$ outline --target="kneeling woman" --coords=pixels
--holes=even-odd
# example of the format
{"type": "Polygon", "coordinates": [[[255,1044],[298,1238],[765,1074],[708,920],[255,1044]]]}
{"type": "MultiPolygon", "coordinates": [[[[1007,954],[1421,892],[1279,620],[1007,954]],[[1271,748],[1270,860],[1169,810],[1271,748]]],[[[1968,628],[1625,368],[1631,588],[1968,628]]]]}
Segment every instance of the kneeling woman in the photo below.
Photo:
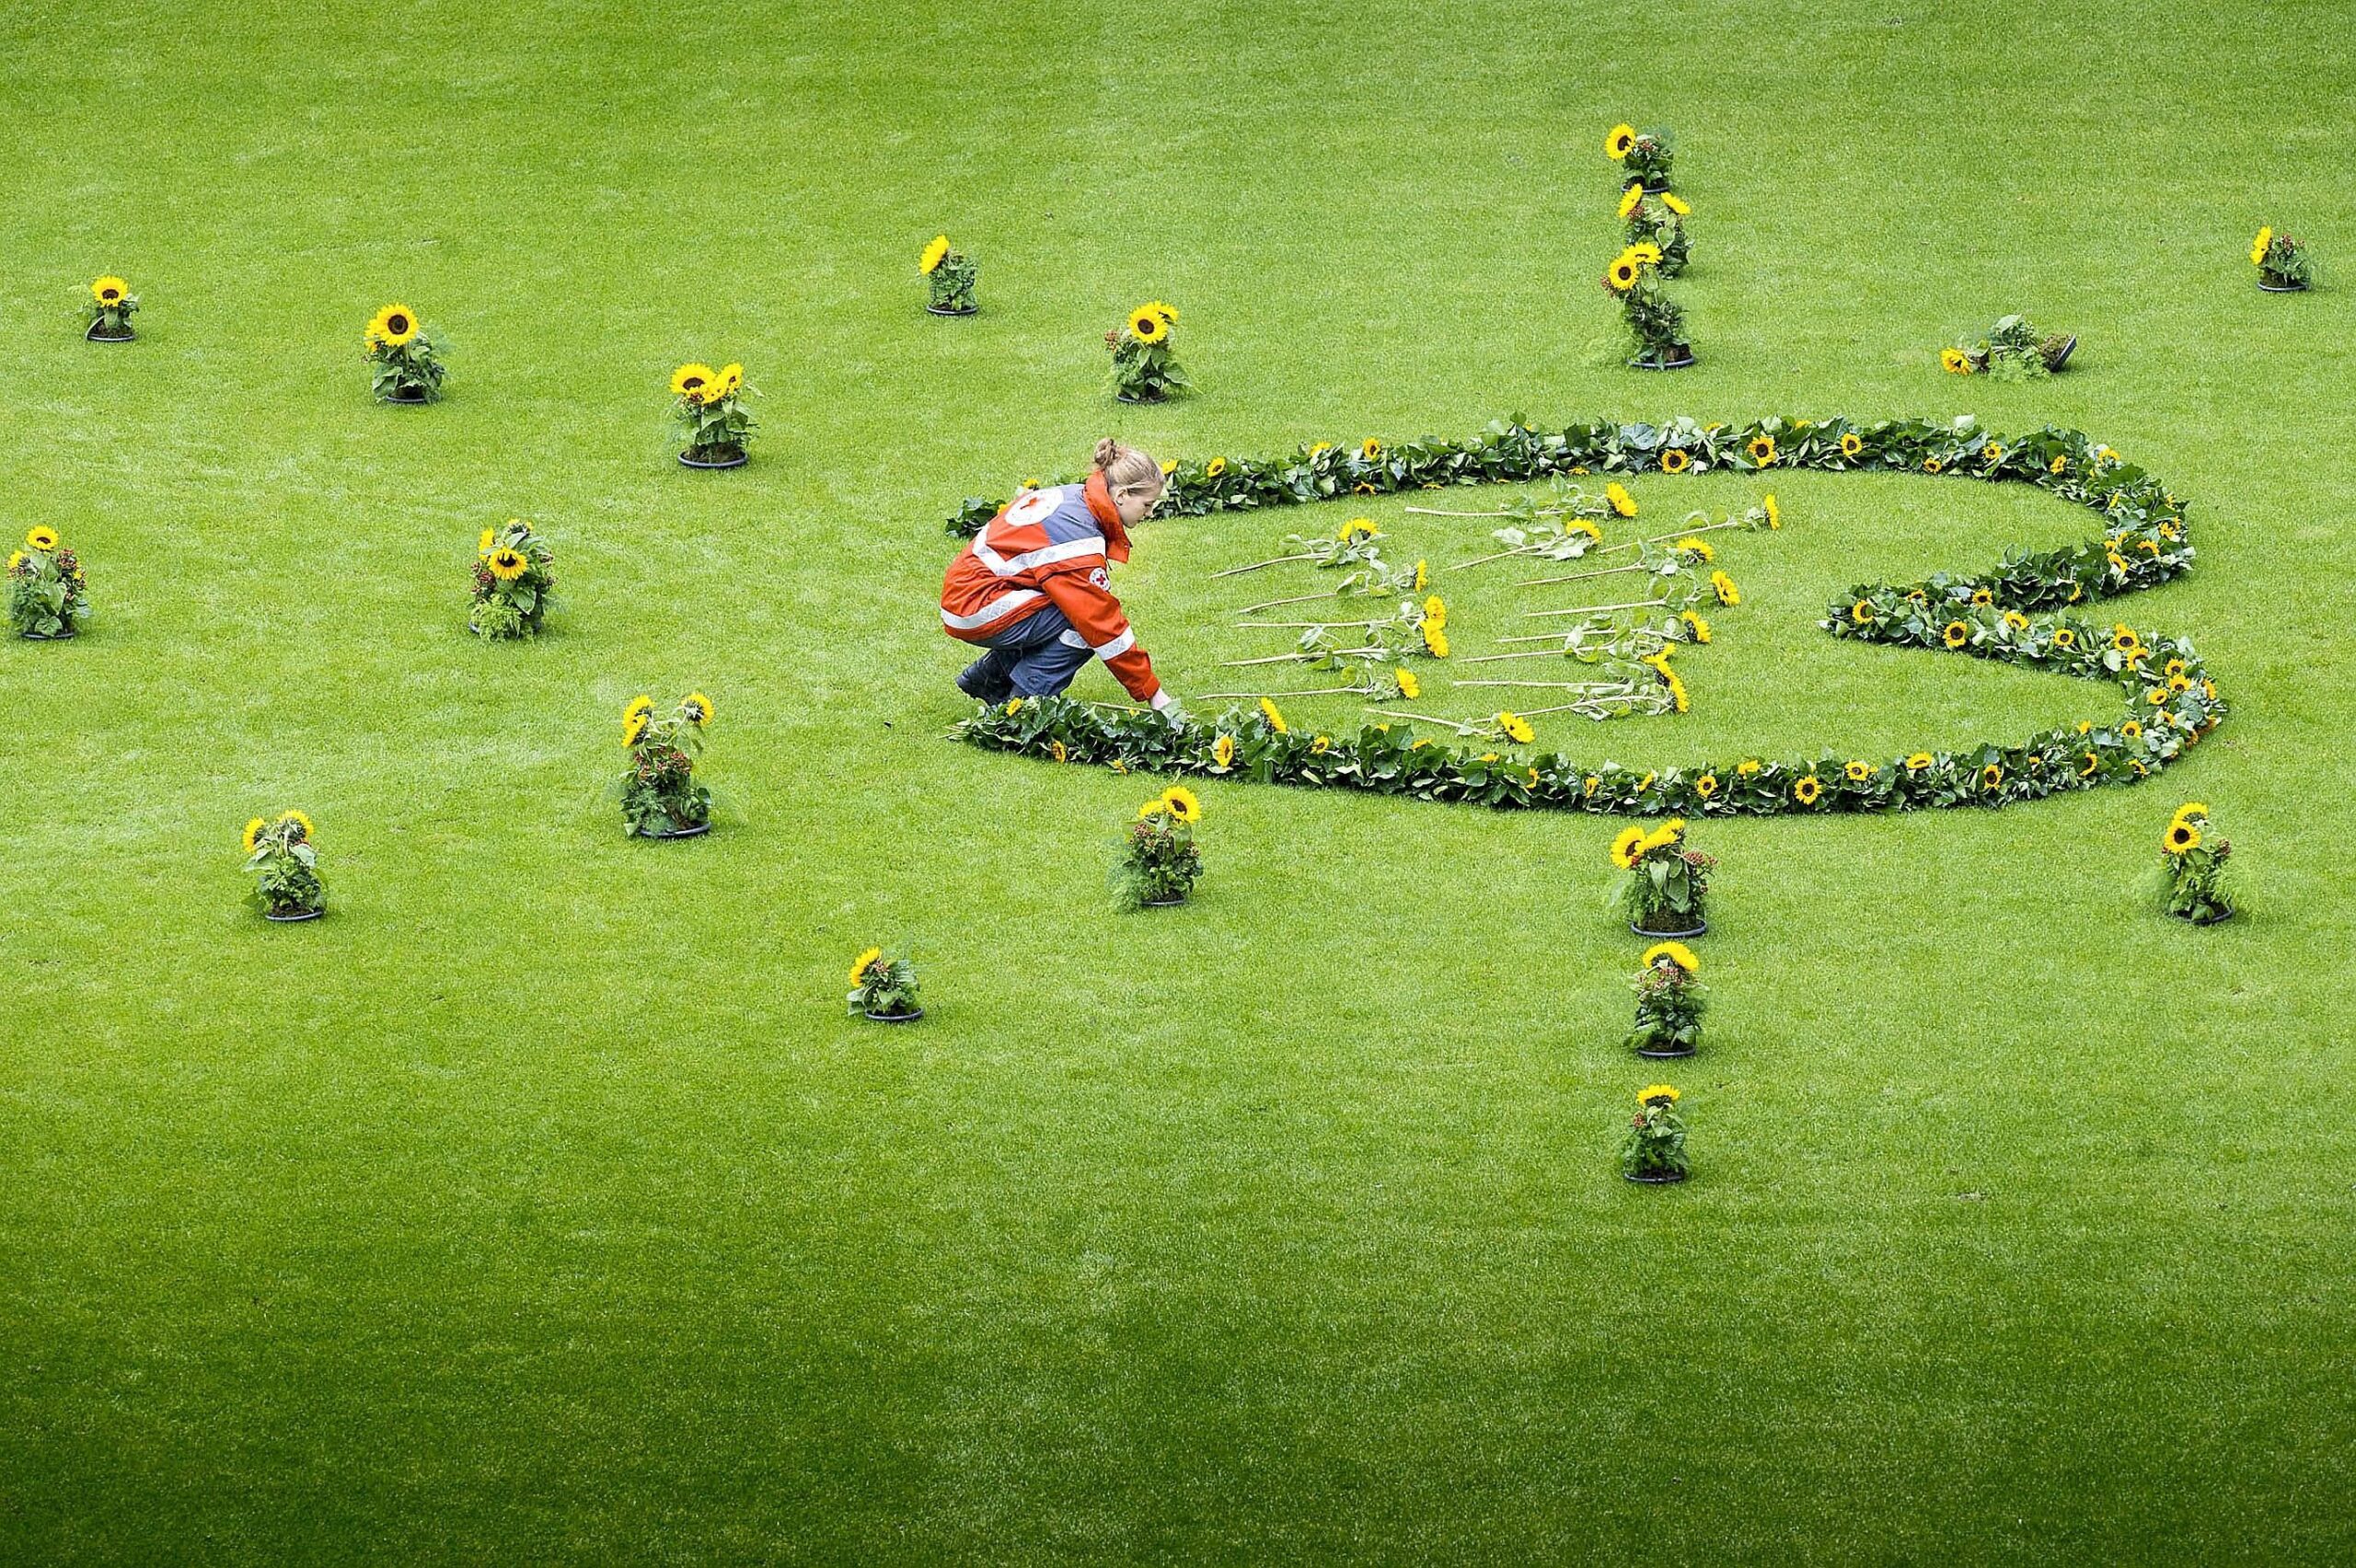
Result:
{"type": "Polygon", "coordinates": [[[1162,687],[1109,585],[1109,565],[1129,559],[1128,528],[1144,519],[1161,495],[1165,477],[1152,457],[1108,438],[1097,444],[1092,472],[1086,482],[1026,491],[999,512],[953,561],[943,583],[941,613],[949,636],[989,650],[956,678],[961,690],[986,704],[1062,693],[1091,656],[1100,658],[1133,698],[1179,721],[1177,703],[1162,687]]]}

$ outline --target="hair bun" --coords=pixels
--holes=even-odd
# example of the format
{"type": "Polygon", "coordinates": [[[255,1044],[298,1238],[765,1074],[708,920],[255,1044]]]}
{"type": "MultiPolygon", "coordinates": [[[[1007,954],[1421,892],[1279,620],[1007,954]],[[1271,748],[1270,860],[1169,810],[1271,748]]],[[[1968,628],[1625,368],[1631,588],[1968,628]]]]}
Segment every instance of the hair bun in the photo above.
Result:
{"type": "Polygon", "coordinates": [[[1099,441],[1094,450],[1093,467],[1100,470],[1109,470],[1118,459],[1124,450],[1123,446],[1115,438],[1106,437],[1099,441]]]}

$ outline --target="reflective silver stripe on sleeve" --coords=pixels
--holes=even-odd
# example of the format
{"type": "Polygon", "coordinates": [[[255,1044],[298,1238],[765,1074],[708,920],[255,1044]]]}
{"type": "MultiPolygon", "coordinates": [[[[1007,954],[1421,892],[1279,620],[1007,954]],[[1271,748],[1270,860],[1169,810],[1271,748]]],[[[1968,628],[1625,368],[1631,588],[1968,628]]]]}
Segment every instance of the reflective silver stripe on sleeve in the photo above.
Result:
{"type": "Polygon", "coordinates": [[[1136,640],[1133,628],[1125,631],[1111,641],[1092,649],[1098,658],[1107,662],[1127,651],[1134,647],[1136,640]]]}
{"type": "Polygon", "coordinates": [[[1011,610],[1043,596],[1040,591],[1032,589],[1020,589],[1008,592],[988,602],[980,609],[969,615],[956,615],[943,608],[941,615],[945,627],[956,629],[973,629],[996,620],[1011,610]]]}

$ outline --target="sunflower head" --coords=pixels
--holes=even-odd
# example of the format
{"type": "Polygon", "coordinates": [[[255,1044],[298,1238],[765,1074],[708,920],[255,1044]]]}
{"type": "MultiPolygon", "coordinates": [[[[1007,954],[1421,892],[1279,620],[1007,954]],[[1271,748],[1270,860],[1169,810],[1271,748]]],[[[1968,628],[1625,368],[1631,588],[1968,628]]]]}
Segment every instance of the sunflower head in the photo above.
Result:
{"type": "Polygon", "coordinates": [[[502,581],[514,581],[527,571],[530,564],[528,558],[520,550],[509,545],[491,550],[485,559],[488,566],[493,576],[502,581]]]}
{"type": "Polygon", "coordinates": [[[246,824],[242,837],[243,847],[248,854],[252,853],[260,836],[267,824],[262,817],[254,817],[246,824]]]}
{"type": "Polygon", "coordinates": [[[1200,802],[1191,791],[1183,787],[1173,786],[1161,796],[1158,802],[1173,820],[1184,824],[1191,824],[1200,819],[1201,812],[1200,802]]]}
{"type": "Polygon", "coordinates": [[[1394,677],[1403,699],[1415,700],[1420,697],[1420,678],[1412,671],[1403,667],[1394,668],[1394,677]]]}
{"type": "Polygon", "coordinates": [[[740,363],[732,362],[720,369],[713,377],[710,387],[706,396],[706,401],[716,401],[733,395],[744,386],[744,369],[740,363]]]}
{"type": "Polygon", "coordinates": [[[1276,706],[1271,698],[1264,697],[1259,699],[1259,708],[1265,721],[1272,732],[1281,734],[1288,732],[1288,726],[1276,706]]]}
{"type": "Polygon", "coordinates": [[[1924,457],[1923,467],[1927,474],[1937,475],[1943,471],[1945,465],[1939,457],[1933,455],[1924,457]]]}
{"type": "Polygon", "coordinates": [[[1231,767],[1236,754],[1236,746],[1232,736],[1221,732],[1215,739],[1212,748],[1212,756],[1218,767],[1224,768],[1231,767]]]}
{"type": "Polygon", "coordinates": [[[2261,227],[2254,238],[2249,258],[2254,265],[2261,263],[2271,243],[2273,233],[2269,225],[2261,227]]]}
{"type": "Polygon", "coordinates": [[[1676,474],[1683,472],[1690,467],[1691,457],[1687,452],[1679,448],[1669,448],[1663,451],[1660,459],[1661,471],[1668,474],[1676,474]]]}
{"type": "Polygon", "coordinates": [[[94,300],[100,306],[110,307],[121,303],[128,294],[128,283],[120,276],[107,275],[95,280],[90,286],[94,300]]]}
{"type": "Polygon", "coordinates": [[[682,708],[686,709],[690,721],[699,728],[708,727],[715,714],[715,708],[710,698],[699,690],[688,694],[682,701],[682,708]]]}
{"type": "Polygon", "coordinates": [[[949,253],[950,246],[947,236],[943,234],[936,236],[925,246],[920,255],[919,263],[920,273],[929,275],[938,269],[949,253]]]}
{"type": "Polygon", "coordinates": [[[289,829],[287,837],[289,844],[308,842],[314,836],[313,824],[306,813],[299,810],[291,810],[282,813],[273,825],[289,829]]]}
{"type": "Polygon", "coordinates": [[[1948,649],[1957,649],[1965,645],[1969,640],[1969,628],[1967,623],[1959,620],[1951,622],[1943,629],[1943,640],[1948,649]]]}
{"type": "Polygon", "coordinates": [[[1140,307],[1132,313],[1126,323],[1128,333],[1138,342],[1150,344],[1161,341],[1169,334],[1169,323],[1151,306],[1140,307]]]}
{"type": "Polygon", "coordinates": [[[701,403],[711,395],[712,385],[719,374],[708,365],[695,361],[681,365],[675,371],[669,384],[674,396],[691,403],[701,403]]]}
{"type": "Polygon", "coordinates": [[[1928,752],[1919,752],[1909,756],[1905,765],[1910,772],[1920,772],[1933,766],[1934,758],[1928,752]]]}
{"type": "Polygon", "coordinates": [[[2189,822],[2179,821],[2171,824],[2165,834],[2164,844],[2168,853],[2180,855],[2196,847],[2201,842],[2201,836],[2198,829],[2189,822]]]}
{"type": "Polygon", "coordinates": [[[1625,190],[1618,206],[1618,216],[1624,220],[1638,207],[1645,194],[1642,181],[1632,181],[1625,190]]]}
{"type": "Polygon", "coordinates": [[[1718,789],[1718,782],[1715,774],[1705,773],[1697,778],[1694,783],[1695,794],[1705,801],[1714,796],[1718,789]]]}
{"type": "Polygon", "coordinates": [[[1821,790],[1821,783],[1813,774],[1807,774],[1795,781],[1793,792],[1796,800],[1802,805],[1812,805],[1819,797],[1821,790]]]}
{"type": "Polygon", "coordinates": [[[1841,437],[1840,449],[1845,457],[1854,457],[1861,454],[1863,447],[1862,438],[1854,432],[1847,432],[1841,437]]]}
{"type": "Polygon", "coordinates": [[[1649,969],[1664,963],[1672,964],[1689,977],[1698,974],[1698,960],[1692,951],[1680,942],[1666,941],[1654,945],[1642,955],[1641,966],[1649,969]]]}
{"type": "Polygon", "coordinates": [[[1973,373],[1974,366],[1970,357],[1960,349],[1949,347],[1942,350],[1940,355],[1941,367],[1948,374],[1968,375],[1973,373]]]}
{"type": "Polygon", "coordinates": [[[1639,275],[1638,266],[1631,257],[1623,253],[1611,264],[1605,276],[1606,284],[1615,293],[1624,293],[1634,286],[1639,275]]]}
{"type": "Polygon", "coordinates": [[[1688,628],[1693,641],[1700,645],[1711,642],[1712,633],[1708,620],[1696,613],[1689,610],[1680,612],[1679,618],[1688,628]]]}
{"type": "Polygon", "coordinates": [[[1420,593],[1426,591],[1429,582],[1428,560],[1419,558],[1415,565],[1413,584],[1413,591],[1420,593]]]}
{"type": "Polygon", "coordinates": [[[1690,215],[1690,206],[1673,192],[1665,191],[1660,194],[1660,199],[1664,206],[1672,213],[1680,217],[1690,215]]]}
{"type": "Polygon", "coordinates": [[[2004,778],[2004,770],[2000,766],[1992,764],[1983,767],[1981,774],[1981,782],[1984,790],[1993,790],[2001,785],[2004,778]]]}
{"type": "Polygon", "coordinates": [[[1737,607],[1740,602],[1740,594],[1733,580],[1722,571],[1713,571],[1710,579],[1710,583],[1720,604],[1727,607],[1737,607]]]}
{"type": "Polygon", "coordinates": [[[1623,870],[1633,869],[1640,847],[1645,842],[1647,836],[1641,827],[1632,825],[1623,829],[1614,838],[1611,847],[1611,858],[1613,865],[1623,870]]]}
{"type": "Polygon", "coordinates": [[[1704,563],[1714,560],[1715,553],[1708,542],[1697,537],[1686,537],[1676,540],[1673,548],[1704,563]]]}
{"type": "Polygon", "coordinates": [[[54,550],[59,543],[59,536],[55,530],[46,525],[36,525],[29,529],[26,536],[26,545],[32,550],[43,552],[54,550]]]}
{"type": "Polygon", "coordinates": [[[1530,744],[1533,738],[1534,732],[1529,721],[1509,710],[1500,710],[1494,719],[1505,735],[1518,744],[1530,744]]]}
{"type": "Polygon", "coordinates": [[[1638,504],[1627,490],[1617,481],[1610,481],[1606,485],[1605,497],[1615,515],[1624,518],[1632,518],[1638,514],[1638,504]]]}
{"type": "Polygon", "coordinates": [[[1449,657],[1449,644],[1443,627],[1426,618],[1418,628],[1427,654],[1435,658],[1443,659],[1449,657]]]}
{"type": "Polygon", "coordinates": [[[1855,783],[1862,783],[1871,779],[1875,771],[1873,766],[1861,760],[1853,760],[1845,765],[1844,773],[1849,781],[1855,783]]]}
{"type": "Polygon", "coordinates": [[[1773,437],[1762,433],[1752,438],[1746,445],[1746,452],[1753,463],[1761,467],[1771,466],[1777,458],[1776,445],[1773,437]]]}
{"type": "Polygon", "coordinates": [[[626,707],[623,717],[623,744],[627,746],[635,745],[643,735],[650,724],[653,703],[651,696],[641,695],[632,699],[626,707]]]}
{"type": "Polygon", "coordinates": [[[1361,538],[1372,538],[1380,536],[1380,531],[1369,518],[1358,517],[1348,520],[1337,532],[1335,539],[1345,544],[1352,543],[1361,538]]]}
{"type": "Polygon", "coordinates": [[[1205,472],[1207,477],[1216,478],[1224,475],[1228,467],[1227,460],[1222,456],[1214,456],[1206,464],[1205,472]]]}
{"type": "Polygon", "coordinates": [[[366,329],[367,337],[393,347],[408,343],[419,334],[419,324],[415,314],[404,305],[394,304],[384,306],[370,321],[366,329]]]}
{"type": "Polygon", "coordinates": [[[882,949],[871,946],[856,956],[849,971],[849,984],[855,987],[862,985],[870,969],[877,965],[883,959],[882,949]]]}
{"type": "Polygon", "coordinates": [[[1638,1092],[1638,1098],[1641,1103],[1647,1106],[1659,1105],[1673,1105],[1681,1098],[1679,1090],[1672,1086],[1662,1084],[1649,1085],[1638,1092]]]}
{"type": "Polygon", "coordinates": [[[1378,460],[1382,456],[1383,446],[1378,438],[1369,437],[1363,442],[1360,449],[1362,457],[1370,462],[1378,460]]]}
{"type": "Polygon", "coordinates": [[[1852,611],[1853,622],[1860,625],[1871,622],[1875,618],[1872,605],[1867,600],[1859,600],[1853,605],[1852,611]]]}
{"type": "Polygon", "coordinates": [[[1605,139],[1604,149],[1608,157],[1613,161],[1623,161],[1635,144],[1638,135],[1632,126],[1622,123],[1611,128],[1605,139]]]}

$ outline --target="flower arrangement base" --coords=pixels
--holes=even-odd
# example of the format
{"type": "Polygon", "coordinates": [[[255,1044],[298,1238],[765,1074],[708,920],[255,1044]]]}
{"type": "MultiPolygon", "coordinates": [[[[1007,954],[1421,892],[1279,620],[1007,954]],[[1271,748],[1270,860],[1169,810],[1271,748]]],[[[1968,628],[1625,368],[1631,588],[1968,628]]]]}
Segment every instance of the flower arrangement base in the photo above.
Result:
{"type": "Polygon", "coordinates": [[[927,304],[924,307],[928,313],[941,317],[967,317],[977,314],[978,306],[947,306],[927,304]]]}
{"type": "Polygon", "coordinates": [[[2306,282],[2270,282],[2262,277],[2258,281],[2258,286],[2262,292],[2278,293],[2304,292],[2311,286],[2306,282]]]}
{"type": "Polygon", "coordinates": [[[1674,355],[1666,359],[1656,359],[1645,356],[1631,358],[1627,363],[1632,368],[1666,371],[1691,367],[1697,362],[1690,345],[1679,344],[1674,355]]]}
{"type": "Polygon", "coordinates": [[[1630,929],[1638,936],[1655,940],[1677,940],[1701,935],[1708,930],[1706,919],[1697,919],[1696,923],[1689,928],[1674,930],[1649,929],[1634,921],[1630,921],[1630,929]]]}
{"type": "Polygon", "coordinates": [[[85,336],[87,340],[100,342],[127,342],[134,340],[136,336],[135,330],[126,326],[115,330],[101,330],[101,323],[94,321],[87,329],[85,336]]]}
{"type": "Polygon", "coordinates": [[[689,825],[670,827],[652,832],[640,832],[638,836],[659,841],[696,837],[710,833],[712,824],[707,821],[689,825]]]}
{"type": "Polygon", "coordinates": [[[69,626],[52,633],[45,633],[33,630],[26,630],[19,634],[24,640],[65,640],[73,639],[75,635],[75,629],[69,626]]]}
{"type": "Polygon", "coordinates": [[[2186,917],[2189,922],[2196,926],[2208,926],[2222,923],[2234,917],[2236,912],[2233,909],[2228,908],[2217,913],[2201,917],[2186,917]]]}
{"type": "Polygon", "coordinates": [[[683,466],[696,469],[728,469],[743,466],[749,461],[749,451],[740,447],[731,452],[724,449],[710,449],[702,455],[692,449],[680,451],[678,460],[683,466]]]}
{"type": "Polygon", "coordinates": [[[1696,1048],[1691,1045],[1679,1048],[1662,1049],[1638,1048],[1635,1053],[1641,1058],[1662,1060],[1689,1057],[1696,1055],[1696,1048]]]}
{"type": "Polygon", "coordinates": [[[1140,901],[1140,907],[1152,908],[1171,907],[1182,905],[1188,902],[1188,898],[1183,894],[1177,896],[1155,899],[1147,899],[1140,901]]]}
{"type": "Polygon", "coordinates": [[[423,388],[402,388],[378,396],[377,401],[393,406],[422,406],[432,400],[423,388]]]}
{"type": "Polygon", "coordinates": [[[319,918],[326,913],[323,907],[281,913],[265,911],[264,919],[273,923],[295,923],[319,918]]]}
{"type": "Polygon", "coordinates": [[[1166,400],[1167,394],[1138,395],[1126,392],[1114,393],[1115,400],[1126,404],[1157,404],[1166,400]]]}
{"type": "Polygon", "coordinates": [[[925,1017],[925,1009],[919,1006],[905,1012],[887,1012],[868,1010],[863,1014],[869,1020],[883,1023],[907,1023],[916,1021],[925,1017]]]}
{"type": "Polygon", "coordinates": [[[2053,354],[2048,362],[2048,369],[2052,372],[2059,372],[2064,368],[2074,351],[2078,339],[2073,335],[2066,338],[2059,351],[2053,354]]]}
{"type": "Polygon", "coordinates": [[[1650,1172],[1646,1173],[1623,1172],[1625,1180],[1642,1184],[1671,1184],[1687,1180],[1688,1172],[1677,1171],[1673,1172],[1650,1172]]]}

